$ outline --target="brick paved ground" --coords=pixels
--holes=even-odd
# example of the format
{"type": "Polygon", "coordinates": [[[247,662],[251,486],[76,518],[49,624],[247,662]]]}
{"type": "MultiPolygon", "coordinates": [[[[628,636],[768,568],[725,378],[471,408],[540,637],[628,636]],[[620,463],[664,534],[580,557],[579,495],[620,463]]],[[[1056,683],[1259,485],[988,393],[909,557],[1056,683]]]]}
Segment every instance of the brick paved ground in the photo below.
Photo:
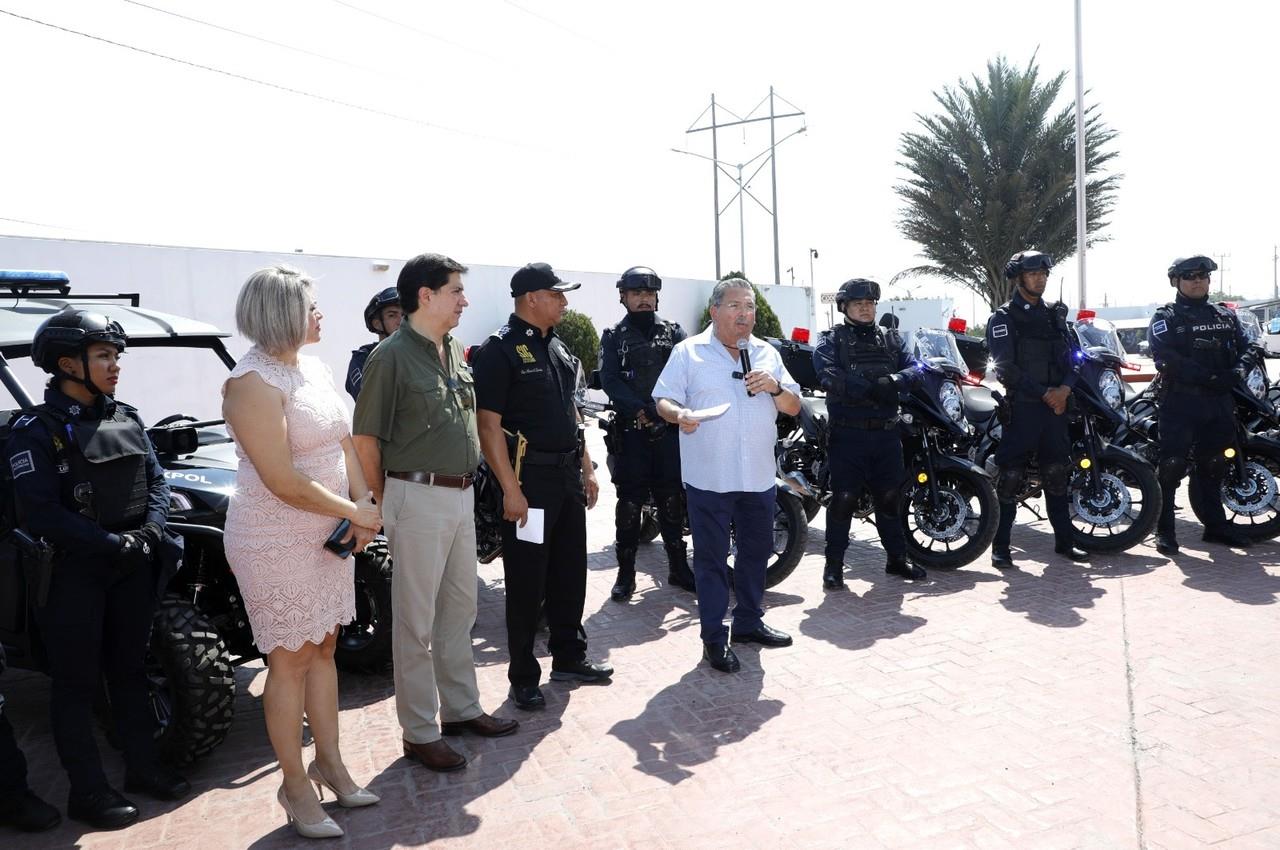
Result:
{"type": "MultiPolygon", "coordinates": [[[[1244,555],[1203,547],[1191,526],[1183,527],[1184,553],[1172,564],[1146,546],[1084,567],[1051,560],[1047,525],[1020,526],[1021,570],[1001,574],[982,561],[915,586],[886,579],[869,526],[861,526],[850,552],[850,593],[828,594],[820,589],[822,515],[814,522],[800,569],[767,597],[768,622],[796,634],[795,646],[779,650],[741,649],[742,673],[726,677],[702,666],[693,598],[663,585],[660,545],[644,547],[639,594],[630,606],[612,604],[611,492],[592,514],[587,626],[595,656],[606,656],[619,670],[612,686],[546,686],[547,711],[521,717],[521,734],[496,741],[462,740],[471,765],[456,775],[435,775],[402,759],[389,675],[345,676],[342,683],[344,751],[354,774],[384,797],[378,807],[334,814],[349,834],[327,846],[378,849],[406,846],[689,847],[1280,848],[1280,619],[1280,546],[1269,544],[1244,555]]],[[[262,668],[240,668],[236,726],[223,747],[189,772],[197,794],[179,805],[143,802],[144,820],[120,833],[87,833],[71,822],[36,840],[2,834],[5,847],[184,848],[299,847],[272,798],[280,781],[261,725],[262,668]]],[[[55,760],[44,711],[48,683],[38,675],[6,674],[4,686],[38,792],[62,807],[67,787],[55,760]]],[[[501,567],[481,567],[484,585],[475,641],[484,704],[504,715],[516,715],[506,694],[501,567]]],[[[117,780],[122,769],[112,753],[109,772],[117,780]]]]}

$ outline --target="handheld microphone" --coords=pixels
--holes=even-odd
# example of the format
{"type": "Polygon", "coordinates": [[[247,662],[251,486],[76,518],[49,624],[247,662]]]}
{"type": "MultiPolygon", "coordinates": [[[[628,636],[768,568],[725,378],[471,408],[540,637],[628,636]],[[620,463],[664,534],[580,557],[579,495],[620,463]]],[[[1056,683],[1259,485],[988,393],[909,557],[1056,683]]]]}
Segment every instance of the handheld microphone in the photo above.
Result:
{"type": "MultiPolygon", "coordinates": [[[[742,372],[745,380],[746,374],[750,372],[751,368],[748,349],[750,343],[745,339],[737,339],[736,346],[738,350],[742,372]]],[[[755,393],[749,390],[746,393],[750,397],[754,397],[755,393]]]]}

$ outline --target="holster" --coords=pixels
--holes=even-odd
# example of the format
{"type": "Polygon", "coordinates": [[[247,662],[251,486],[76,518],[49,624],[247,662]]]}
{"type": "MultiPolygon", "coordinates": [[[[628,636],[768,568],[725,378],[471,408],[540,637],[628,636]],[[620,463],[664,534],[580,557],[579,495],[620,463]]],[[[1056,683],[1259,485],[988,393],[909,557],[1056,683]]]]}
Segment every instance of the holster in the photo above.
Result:
{"type": "Polygon", "coordinates": [[[56,553],[55,549],[45,541],[34,538],[21,529],[14,529],[8,534],[21,553],[28,594],[37,609],[45,606],[49,592],[56,553]]]}

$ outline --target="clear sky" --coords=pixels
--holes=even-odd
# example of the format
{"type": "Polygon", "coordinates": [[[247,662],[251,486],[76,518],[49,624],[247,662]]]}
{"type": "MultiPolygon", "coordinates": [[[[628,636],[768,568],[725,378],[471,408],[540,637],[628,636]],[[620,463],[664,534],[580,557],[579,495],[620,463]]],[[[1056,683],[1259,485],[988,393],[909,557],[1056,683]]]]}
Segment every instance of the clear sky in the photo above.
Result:
{"type": "MultiPolygon", "coordinates": [[[[743,115],[764,98],[770,87],[807,113],[807,129],[778,148],[782,279],[808,282],[810,247],[819,291],[859,274],[887,278],[916,262],[918,247],[897,235],[898,137],[935,108],[931,93],[1003,54],[1020,66],[1036,54],[1044,76],[1067,70],[1063,104],[1073,95],[1073,5],[1071,1],[753,2],[558,0],[411,2],[404,0],[145,0],[168,14],[125,0],[0,0],[0,10],[178,59],[350,104],[346,106],[204,70],[0,14],[0,75],[5,129],[0,134],[0,233],[398,258],[433,249],[469,263],[518,265],[538,258],[563,269],[609,271],[645,263],[670,276],[713,277],[711,165],[669,148],[710,154],[709,134],[685,135],[714,92],[722,105],[743,115]]],[[[1118,137],[1116,169],[1124,174],[1107,243],[1089,251],[1089,301],[1094,305],[1166,300],[1164,268],[1179,253],[1225,254],[1225,287],[1254,298],[1271,294],[1279,183],[1272,142],[1277,136],[1275,39],[1280,38],[1280,14],[1271,3],[1084,1],[1085,83],[1118,137]]],[[[745,271],[759,283],[773,282],[770,219],[748,201],[745,271]]],[[[767,124],[721,134],[720,157],[731,162],[749,159],[768,144],[767,124]]],[[[738,267],[737,209],[722,218],[724,270],[738,267]]],[[[1075,303],[1075,264],[1063,263],[1052,278],[1075,303]]],[[[769,203],[768,168],[750,186],[769,203]]],[[[954,293],[962,315],[973,310],[968,293],[954,293]]],[[[919,284],[918,295],[943,294],[943,284],[919,284]]],[[[800,125],[792,119],[778,124],[780,137],[800,125]]]]}

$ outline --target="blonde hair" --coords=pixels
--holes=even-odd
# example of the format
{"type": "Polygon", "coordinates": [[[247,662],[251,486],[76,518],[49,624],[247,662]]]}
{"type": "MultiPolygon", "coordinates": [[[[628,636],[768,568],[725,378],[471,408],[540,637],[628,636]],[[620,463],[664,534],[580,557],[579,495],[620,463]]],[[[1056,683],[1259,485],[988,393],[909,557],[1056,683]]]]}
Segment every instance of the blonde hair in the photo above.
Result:
{"type": "Polygon", "coordinates": [[[242,286],[236,302],[235,318],[238,331],[270,354],[278,354],[299,349],[305,343],[314,282],[302,271],[283,264],[276,264],[253,273],[242,286]]]}

